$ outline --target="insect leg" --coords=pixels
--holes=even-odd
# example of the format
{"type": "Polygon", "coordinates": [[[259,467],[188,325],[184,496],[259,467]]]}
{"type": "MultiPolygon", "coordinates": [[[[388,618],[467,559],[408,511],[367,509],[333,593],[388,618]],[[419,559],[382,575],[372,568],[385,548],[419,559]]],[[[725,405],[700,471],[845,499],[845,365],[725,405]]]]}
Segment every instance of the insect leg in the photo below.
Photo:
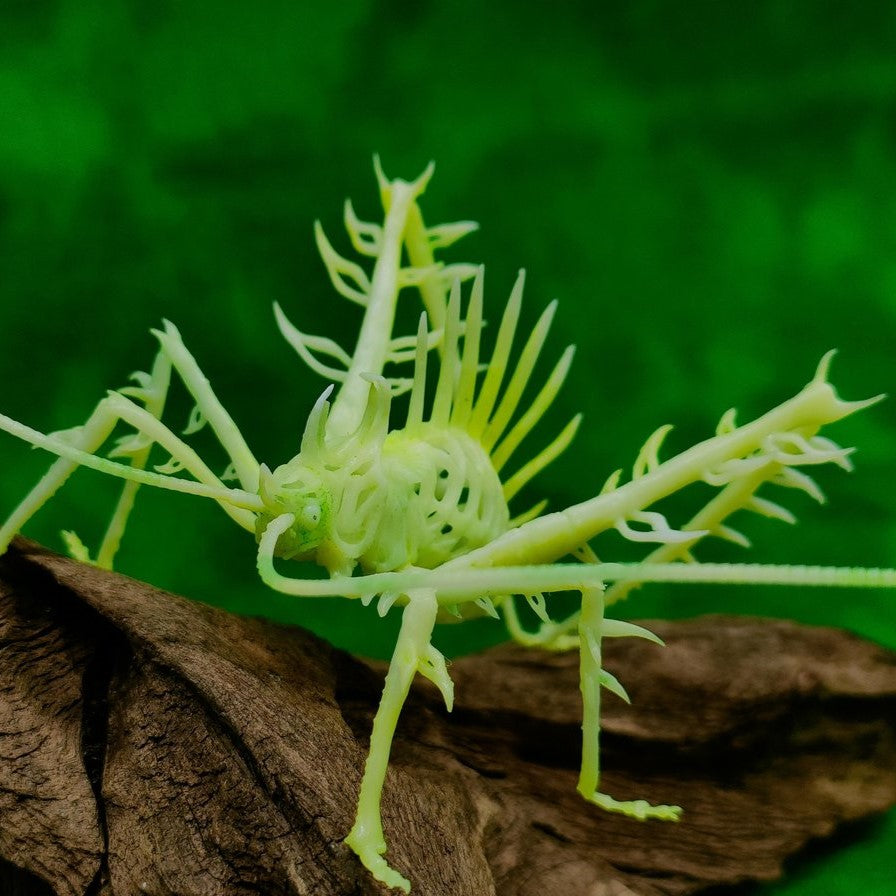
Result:
{"type": "Polygon", "coordinates": [[[442,656],[429,644],[438,608],[435,591],[418,590],[408,593],[408,603],[403,612],[401,628],[387,675],[380,705],[374,720],[369,751],[361,786],[355,823],[345,841],[375,877],[387,885],[409,892],[410,884],[402,875],[390,866],[383,857],[386,847],[381,818],[381,798],[393,736],[399,716],[416,671],[438,682],[450,710],[452,699],[450,684],[442,656]]]}
{"type": "MultiPolygon", "coordinates": [[[[0,528],[0,554],[5,553],[12,539],[35,513],[56,493],[79,465],[77,461],[64,457],[60,457],[19,505],[13,511],[9,517],[0,528]]],[[[86,423],[73,433],[72,445],[85,452],[92,452],[98,449],[111,434],[117,421],[112,415],[108,414],[101,401],[86,423]]]]}
{"type": "MultiPolygon", "coordinates": [[[[254,532],[255,510],[261,510],[261,503],[257,496],[226,487],[189,446],[172,433],[154,414],[117,392],[112,392],[100,402],[85,424],[61,436],[46,436],[7,418],[0,418],[0,428],[61,456],[0,528],[0,553],[5,551],[14,535],[61,487],[78,466],[83,465],[130,480],[120,500],[98,559],[110,563],[133,503],[137,485],[146,484],[211,497],[243,528],[254,532]],[[173,460],[193,475],[198,483],[144,470],[149,445],[141,445],[133,455],[131,465],[117,463],[94,454],[109,437],[119,421],[123,421],[137,429],[137,438],[158,443],[170,453],[173,460]]],[[[160,384],[165,382],[168,361],[160,360],[153,368],[160,384]]],[[[86,552],[73,536],[70,541],[83,560],[86,552]]]]}
{"type": "MultiPolygon", "coordinates": [[[[70,458],[60,457],[16,509],[0,530],[0,553],[4,552],[14,534],[43,506],[67,480],[79,465],[78,461],[70,458]]],[[[140,483],[130,479],[125,484],[94,562],[101,568],[111,569],[114,557],[120,544],[140,483]]],[[[97,407],[84,425],[70,432],[71,444],[82,451],[92,453],[98,450],[111,434],[119,419],[108,411],[108,399],[104,399],[97,407]]],[[[135,394],[139,394],[145,404],[146,411],[159,419],[163,411],[169,387],[171,364],[160,352],[154,361],[151,374],[141,382],[140,388],[128,389],[135,394]]],[[[136,447],[131,453],[131,469],[144,470],[151,448],[151,441],[136,447]]],[[[73,532],[65,532],[64,535],[71,553],[79,559],[89,561],[88,551],[73,532]]]]}
{"type": "MultiPolygon", "coordinates": [[[[233,465],[242,486],[257,491],[259,466],[231,418],[212,391],[210,385],[193,357],[186,348],[175,325],[165,320],[164,331],[153,331],[162,345],[155,361],[147,390],[146,411],[161,420],[170,380],[170,367],[174,366],[196,403],[197,412],[210,423],[233,465]]],[[[111,568],[113,558],[117,550],[140,483],[131,481],[125,485],[117,507],[97,555],[97,566],[111,568]]],[[[144,469],[151,447],[151,443],[134,455],[131,466],[137,469],[144,469]]],[[[238,521],[245,528],[252,528],[238,521]]]]}
{"type": "MultiPolygon", "coordinates": [[[[145,410],[156,418],[161,419],[169,385],[171,368],[175,367],[188,390],[196,401],[198,412],[209,421],[244,486],[257,491],[258,481],[258,464],[233,422],[213,392],[195,360],[185,347],[178,330],[166,320],[164,332],[154,331],[161,344],[161,349],[154,363],[148,386],[143,392],[145,396],[145,410]]],[[[97,554],[97,566],[110,569],[121,540],[140,483],[132,480],[126,483],[112,519],[97,554]]],[[[134,453],[131,463],[133,469],[143,469],[146,465],[151,447],[151,443],[134,453]]],[[[251,519],[236,520],[243,527],[251,530],[251,519]]],[[[217,477],[197,476],[200,481],[217,481],[217,477]]]]}
{"type": "Polygon", "coordinates": [[[510,596],[501,605],[506,627],[513,641],[523,646],[562,651],[570,649],[579,645],[578,635],[572,633],[576,630],[579,615],[578,611],[570,617],[559,622],[542,622],[535,631],[525,629],[520,621],[514,598],[510,596]]]}
{"type": "Polygon", "coordinates": [[[624,698],[625,693],[613,677],[603,671],[601,651],[604,621],[604,588],[590,587],[582,590],[582,610],[579,619],[580,651],[580,685],[583,701],[583,739],[581,771],[577,788],[584,798],[607,811],[623,814],[638,819],[678,820],[682,809],[676,806],[652,805],[644,800],[620,801],[598,790],[600,773],[599,758],[600,709],[601,686],[606,686],[624,698]]]}
{"type": "MultiPolygon", "coordinates": [[[[96,565],[101,568],[111,569],[128,521],[140,483],[133,480],[125,482],[117,504],[97,552],[96,565]]],[[[150,375],[142,394],[145,410],[156,418],[161,419],[167,397],[170,381],[171,363],[160,351],[155,358],[150,375]]],[[[130,464],[133,469],[145,469],[152,446],[150,442],[145,445],[137,448],[132,455],[130,464]]],[[[76,536],[69,532],[66,537],[69,542],[70,552],[74,553],[76,536]]],[[[85,549],[83,560],[89,559],[85,549]]],[[[87,450],[95,451],[99,446],[87,450]]]]}
{"type": "Polygon", "coordinates": [[[242,487],[248,491],[258,493],[260,466],[235,423],[212,390],[208,380],[202,372],[195,359],[185,346],[178,330],[170,321],[164,321],[164,329],[152,331],[160,343],[163,352],[168,358],[196,402],[196,407],[202,419],[207,420],[230,459],[242,487]]]}

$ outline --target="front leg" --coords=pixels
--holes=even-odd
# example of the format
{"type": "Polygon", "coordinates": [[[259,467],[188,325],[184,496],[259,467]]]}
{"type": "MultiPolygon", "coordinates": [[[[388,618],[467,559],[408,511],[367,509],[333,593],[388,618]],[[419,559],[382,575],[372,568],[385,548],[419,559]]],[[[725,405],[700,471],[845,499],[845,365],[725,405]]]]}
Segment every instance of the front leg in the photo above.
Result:
{"type": "MultiPolygon", "coordinates": [[[[126,528],[140,484],[131,480],[126,481],[96,556],[96,566],[105,569],[111,569],[126,528]]],[[[160,351],[154,361],[149,378],[141,392],[145,411],[158,419],[162,418],[170,384],[171,363],[160,351]]],[[[133,469],[145,469],[152,447],[152,442],[148,442],[133,453],[130,464],[133,469]]],[[[70,553],[86,562],[90,557],[72,532],[64,532],[70,553]],[[80,547],[85,555],[78,557],[80,547]]],[[[87,448],[92,452],[97,448],[87,448]]]]}
{"type": "Polygon", "coordinates": [[[345,841],[374,876],[388,886],[410,892],[410,883],[383,858],[386,848],[381,816],[381,798],[395,728],[415,673],[419,671],[438,685],[450,711],[452,702],[451,686],[443,658],[430,643],[438,609],[435,591],[419,590],[407,594],[408,602],[403,612],[401,628],[387,675],[379,708],[375,717],[360,792],[355,822],[345,841]]]}
{"type": "MultiPolygon", "coordinates": [[[[122,534],[133,503],[136,488],[141,484],[212,497],[239,526],[254,532],[255,513],[263,507],[256,495],[227,488],[195,452],[147,409],[138,405],[120,393],[112,392],[98,404],[86,423],[61,435],[47,436],[0,415],[0,428],[34,445],[61,456],[14,511],[0,529],[0,555],[5,551],[14,535],[55,493],[81,464],[128,480],[97,558],[97,563],[109,566],[122,534]],[[95,455],[120,421],[133,426],[136,431],[134,449],[130,453],[132,462],[129,466],[95,455]],[[174,463],[196,477],[193,481],[143,469],[151,446],[155,442],[169,452],[174,463]]],[[[88,559],[86,548],[70,533],[67,540],[80,559],[88,559]]]]}
{"type": "MultiPolygon", "coordinates": [[[[72,458],[59,457],[0,528],[0,555],[6,550],[12,538],[27,522],[65,483],[80,464],[72,458]]],[[[120,418],[110,407],[110,399],[106,398],[99,403],[84,425],[55,436],[66,439],[73,447],[93,455],[109,438],[120,418]]],[[[171,365],[164,353],[158,353],[150,374],[133,374],[141,379],[140,386],[124,390],[139,396],[144,403],[144,412],[157,419],[161,417],[169,390],[171,365]]],[[[100,568],[111,569],[114,557],[120,544],[140,483],[132,479],[126,482],[94,562],[100,568]]],[[[129,453],[131,470],[144,470],[153,442],[140,437],[139,431],[134,440],[134,447],[129,453]]],[[[63,532],[71,555],[85,562],[90,562],[88,551],[73,532],[63,532]]]]}
{"type": "Polygon", "coordinates": [[[164,321],[164,329],[151,331],[159,341],[163,353],[180,376],[187,389],[195,401],[200,420],[208,422],[231,462],[242,487],[250,492],[257,492],[259,484],[259,464],[235,423],[213,391],[206,377],[193,356],[186,347],[177,328],[169,321],[164,321]]]}
{"type": "MultiPolygon", "coordinates": [[[[184,481],[144,472],[153,443],[157,442],[168,451],[175,466],[185,468],[200,482],[211,488],[207,491],[242,528],[253,532],[255,516],[244,506],[236,506],[226,498],[229,491],[193,450],[161,422],[170,384],[172,368],[177,371],[196,403],[197,422],[208,420],[243,486],[252,494],[258,491],[259,465],[233,421],[213,392],[197,363],[184,345],[177,329],[166,320],[163,331],[153,331],[162,346],[149,373],[133,374],[139,385],[112,392],[100,402],[86,423],[64,434],[44,438],[13,421],[0,420],[0,428],[51,451],[62,453],[57,445],[62,442],[76,450],[60,457],[0,528],[0,554],[4,551],[15,534],[62,486],[78,466],[89,461],[84,455],[94,455],[111,435],[119,420],[135,427],[136,434],[129,445],[120,447],[117,453],[127,455],[131,461],[126,467],[97,458],[94,467],[127,480],[94,561],[101,568],[111,568],[131,513],[139,485],[147,483],[164,487],[184,486],[184,481]],[[142,407],[125,396],[133,396],[143,403],[142,407]]],[[[90,562],[90,554],[74,533],[64,533],[70,552],[78,559],[90,562]]]]}

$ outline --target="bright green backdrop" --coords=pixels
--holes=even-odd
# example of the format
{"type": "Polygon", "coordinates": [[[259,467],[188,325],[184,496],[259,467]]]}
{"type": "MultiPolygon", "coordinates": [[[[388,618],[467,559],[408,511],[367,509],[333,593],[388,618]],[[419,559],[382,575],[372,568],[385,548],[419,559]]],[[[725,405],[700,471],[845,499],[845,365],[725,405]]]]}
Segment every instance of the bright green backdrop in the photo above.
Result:
{"type": "MultiPolygon", "coordinates": [[[[677,424],[669,446],[677,450],[710,433],[723,410],[736,403],[744,419],[767,409],[807,381],[823,351],[838,346],[833,379],[851,399],[896,389],[896,6],[887,2],[645,2],[602,4],[293,2],[18,0],[0,9],[0,410],[46,431],[85,419],[98,399],[153,356],[147,329],[166,317],[174,320],[259,455],[273,466],[295,453],[302,420],[324,383],[306,370],[275,331],[270,302],[278,299],[298,326],[351,342],[359,315],[331,292],[313,248],[310,223],[319,215],[339,247],[341,200],[350,194],[360,212],[377,213],[370,155],[379,151],[388,174],[412,177],[433,157],[439,168],[423,204],[430,221],[477,218],[483,231],[463,243],[454,257],[488,263],[487,298],[494,323],[519,265],[528,267],[528,321],[554,296],[562,302],[550,344],[554,356],[570,341],[579,348],[571,380],[552,419],[554,426],[583,409],[585,425],[569,453],[530,490],[558,507],[591,495],[613,468],[631,463],[643,439],[661,422],[677,424]]],[[[396,621],[338,603],[297,604],[263,590],[254,577],[252,545],[211,504],[168,494],[144,494],[120,559],[120,569],[164,587],[237,610],[303,622],[350,649],[384,655],[396,621]]],[[[837,437],[860,448],[855,475],[823,471],[829,508],[787,496],[803,522],[798,529],[749,519],[755,560],[881,565],[896,563],[896,412],[890,402],[840,426],[837,437]]],[[[845,626],[896,648],[896,612],[891,594],[656,588],[631,601],[627,614],[677,616],[709,611],[755,612],[845,626]]],[[[800,868],[778,894],[883,894],[891,891],[896,825],[893,813],[843,852],[800,868]]],[[[28,534],[58,548],[58,529],[70,526],[95,545],[115,491],[97,474],[82,473],[28,529],[28,534]]],[[[47,465],[47,459],[4,436],[0,440],[0,514],[11,508],[47,465]]],[[[498,627],[480,623],[447,633],[445,648],[460,653],[502,638],[498,627]]],[[[184,422],[190,406],[180,395],[173,415],[184,422]]]]}

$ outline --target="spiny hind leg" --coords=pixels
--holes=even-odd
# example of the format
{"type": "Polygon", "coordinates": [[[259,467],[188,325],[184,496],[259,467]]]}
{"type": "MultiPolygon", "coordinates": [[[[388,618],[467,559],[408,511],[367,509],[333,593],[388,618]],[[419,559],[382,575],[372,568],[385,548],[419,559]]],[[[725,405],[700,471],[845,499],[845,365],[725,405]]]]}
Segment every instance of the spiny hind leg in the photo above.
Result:
{"type": "Polygon", "coordinates": [[[411,884],[383,858],[386,848],[381,816],[381,798],[395,728],[412,681],[417,670],[440,688],[449,711],[453,702],[453,691],[444,658],[430,643],[438,607],[435,591],[420,590],[408,593],[408,603],[403,612],[401,628],[388,671],[379,708],[375,717],[360,792],[355,822],[345,842],[358,856],[374,877],[389,886],[409,892],[411,884]]]}
{"type": "Polygon", "coordinates": [[[582,608],[578,623],[580,642],[580,684],[583,701],[583,738],[581,770],[577,789],[585,799],[607,811],[618,813],[641,820],[651,819],[678,820],[682,810],[679,806],[653,805],[644,800],[621,801],[599,791],[600,766],[599,761],[600,709],[601,687],[606,687],[626,699],[625,692],[613,676],[603,670],[601,650],[604,622],[604,598],[602,589],[590,588],[582,591],[582,608]]]}

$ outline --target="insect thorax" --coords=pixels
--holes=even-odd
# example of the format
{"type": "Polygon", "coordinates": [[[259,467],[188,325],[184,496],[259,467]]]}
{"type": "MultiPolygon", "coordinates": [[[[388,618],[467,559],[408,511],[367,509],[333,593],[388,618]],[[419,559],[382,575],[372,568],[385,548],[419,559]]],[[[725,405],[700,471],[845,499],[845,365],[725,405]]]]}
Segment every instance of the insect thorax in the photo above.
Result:
{"type": "MultiPolygon", "coordinates": [[[[499,478],[482,446],[465,431],[449,426],[424,423],[412,429],[389,432],[383,441],[333,453],[328,457],[307,458],[300,455],[271,474],[272,516],[286,511],[295,514],[296,522],[279,540],[277,554],[288,558],[314,560],[334,572],[347,573],[357,562],[365,572],[391,571],[412,565],[430,568],[487,543],[508,529],[509,513],[499,478]]],[[[267,523],[264,514],[259,519],[259,533],[267,523]]]]}

